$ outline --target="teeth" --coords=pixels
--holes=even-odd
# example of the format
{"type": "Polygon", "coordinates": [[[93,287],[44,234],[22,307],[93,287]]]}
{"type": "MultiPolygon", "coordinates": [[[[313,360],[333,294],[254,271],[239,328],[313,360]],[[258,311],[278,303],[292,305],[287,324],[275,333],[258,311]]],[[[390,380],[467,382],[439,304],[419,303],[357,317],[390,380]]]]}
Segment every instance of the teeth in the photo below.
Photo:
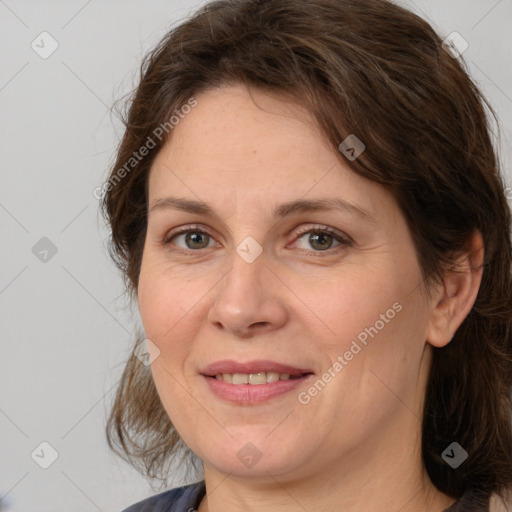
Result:
{"type": "Polygon", "coordinates": [[[238,374],[234,373],[232,377],[233,378],[232,383],[235,384],[248,384],[249,382],[249,375],[245,374],[238,374]]]}
{"type": "Polygon", "coordinates": [[[217,374],[215,379],[219,380],[237,385],[242,384],[258,385],[275,382],[279,380],[290,380],[290,374],[280,374],[276,372],[257,372],[259,373],[245,374],[236,373],[234,374],[217,374]]]}

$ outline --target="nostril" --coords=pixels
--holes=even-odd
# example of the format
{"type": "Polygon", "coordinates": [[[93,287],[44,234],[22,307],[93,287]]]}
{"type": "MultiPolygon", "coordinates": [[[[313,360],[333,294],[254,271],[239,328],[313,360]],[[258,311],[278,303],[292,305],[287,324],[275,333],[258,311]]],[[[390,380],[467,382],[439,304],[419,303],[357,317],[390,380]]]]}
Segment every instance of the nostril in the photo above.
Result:
{"type": "Polygon", "coordinates": [[[250,328],[258,328],[260,326],[265,326],[269,323],[267,322],[256,322],[252,324],[251,323],[250,328]]]}

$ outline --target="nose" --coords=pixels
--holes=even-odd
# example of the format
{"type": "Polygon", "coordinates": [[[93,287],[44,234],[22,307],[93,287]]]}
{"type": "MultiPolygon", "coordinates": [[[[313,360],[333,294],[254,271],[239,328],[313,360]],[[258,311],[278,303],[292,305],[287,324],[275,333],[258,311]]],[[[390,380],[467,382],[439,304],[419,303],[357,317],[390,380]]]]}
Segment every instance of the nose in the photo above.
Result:
{"type": "Polygon", "coordinates": [[[263,252],[254,262],[248,263],[234,251],[231,269],[215,289],[215,297],[208,314],[208,320],[216,329],[224,331],[240,338],[250,338],[257,334],[270,333],[282,327],[287,321],[289,315],[279,291],[283,285],[268,267],[263,252]]]}

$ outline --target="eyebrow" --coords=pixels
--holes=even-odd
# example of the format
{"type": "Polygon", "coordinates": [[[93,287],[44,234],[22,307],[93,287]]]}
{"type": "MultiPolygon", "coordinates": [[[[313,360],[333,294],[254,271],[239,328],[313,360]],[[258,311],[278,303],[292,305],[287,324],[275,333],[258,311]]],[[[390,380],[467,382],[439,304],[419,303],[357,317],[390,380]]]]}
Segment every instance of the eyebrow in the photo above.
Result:
{"type": "MultiPolygon", "coordinates": [[[[340,198],[326,198],[324,199],[300,199],[280,204],[274,210],[274,216],[281,218],[297,213],[319,211],[327,211],[336,209],[357,215],[365,220],[377,223],[376,218],[365,209],[352,203],[340,198]]],[[[169,196],[161,199],[157,199],[149,209],[149,213],[165,210],[174,210],[201,215],[209,216],[217,216],[211,204],[200,201],[169,196]]]]}

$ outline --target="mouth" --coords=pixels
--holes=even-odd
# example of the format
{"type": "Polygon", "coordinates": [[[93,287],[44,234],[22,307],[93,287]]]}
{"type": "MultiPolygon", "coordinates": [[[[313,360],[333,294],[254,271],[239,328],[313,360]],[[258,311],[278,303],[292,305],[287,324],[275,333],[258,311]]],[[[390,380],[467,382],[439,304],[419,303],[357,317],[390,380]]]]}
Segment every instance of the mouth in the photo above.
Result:
{"type": "Polygon", "coordinates": [[[306,375],[314,373],[310,369],[306,369],[268,360],[258,360],[246,362],[239,362],[231,360],[221,360],[208,365],[200,373],[205,376],[214,378],[234,384],[262,384],[274,382],[280,380],[287,380],[300,378],[306,375]]]}
{"type": "Polygon", "coordinates": [[[295,367],[272,361],[255,361],[244,363],[228,360],[216,362],[206,367],[200,372],[207,382],[209,389],[216,395],[222,399],[240,404],[248,404],[261,402],[286,393],[294,389],[314,374],[311,370],[295,367]]]}
{"type": "Polygon", "coordinates": [[[247,384],[252,385],[262,385],[278,381],[282,381],[298,379],[306,375],[309,375],[309,373],[298,375],[292,375],[288,373],[268,372],[258,372],[256,373],[220,373],[213,376],[207,376],[230,384],[239,385],[247,384]]]}

